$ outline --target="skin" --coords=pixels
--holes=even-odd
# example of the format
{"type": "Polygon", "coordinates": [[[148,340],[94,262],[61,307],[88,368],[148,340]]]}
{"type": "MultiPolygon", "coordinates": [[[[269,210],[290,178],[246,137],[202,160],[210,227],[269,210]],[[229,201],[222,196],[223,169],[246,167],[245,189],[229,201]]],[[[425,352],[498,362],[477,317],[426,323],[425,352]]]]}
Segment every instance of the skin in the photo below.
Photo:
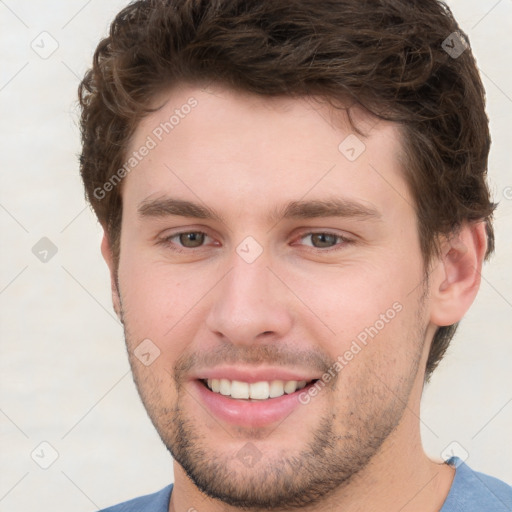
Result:
{"type": "Polygon", "coordinates": [[[154,129],[192,96],[199,103],[125,178],[122,185],[123,213],[119,267],[115,268],[107,236],[101,247],[111,272],[114,307],[123,322],[131,365],[141,398],[164,443],[174,456],[175,486],[169,508],[170,512],[258,510],[351,511],[437,511],[441,508],[455,474],[453,468],[428,458],[422,449],[419,426],[420,403],[429,346],[436,327],[460,321],[476,296],[486,243],[483,223],[465,224],[456,235],[442,242],[441,255],[433,260],[426,280],[412,200],[399,166],[400,136],[395,124],[375,121],[354,109],[353,115],[367,149],[351,163],[337,147],[353,131],[343,113],[311,99],[257,97],[211,86],[206,89],[184,84],[158,99],[163,108],[145,118],[137,128],[129,151],[140,148],[154,129]],[[352,341],[367,327],[372,325],[395,303],[402,308],[306,405],[297,406],[284,420],[267,425],[240,426],[218,419],[201,401],[192,380],[204,370],[227,363],[245,370],[278,366],[319,376],[350,348],[352,341]],[[268,218],[290,201],[345,199],[375,211],[375,216],[323,216],[311,218],[268,218]],[[140,215],[141,205],[168,197],[194,202],[217,212],[219,219],[174,215],[140,215]],[[161,354],[147,367],[133,353],[143,339],[151,339],[161,354]],[[255,238],[263,253],[249,264],[235,250],[248,235],[255,238]],[[207,235],[197,247],[182,247],[177,232],[203,232],[207,235]],[[249,443],[259,456],[253,465],[242,464],[238,455],[249,443]],[[311,236],[311,232],[337,235],[325,238],[311,236]]]}

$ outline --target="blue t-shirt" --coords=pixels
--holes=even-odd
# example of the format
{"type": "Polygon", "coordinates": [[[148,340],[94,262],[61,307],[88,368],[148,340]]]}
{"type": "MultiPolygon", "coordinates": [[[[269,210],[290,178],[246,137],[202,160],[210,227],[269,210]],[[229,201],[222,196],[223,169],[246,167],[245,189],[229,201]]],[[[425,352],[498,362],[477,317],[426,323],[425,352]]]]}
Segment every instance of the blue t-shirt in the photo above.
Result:
{"type": "MultiPolygon", "coordinates": [[[[452,486],[440,512],[512,512],[512,487],[496,478],[474,471],[457,457],[453,457],[446,462],[455,467],[456,471],[452,486]]],[[[156,493],[137,498],[103,510],[102,512],[168,512],[169,503],[173,486],[172,484],[156,493]]]]}

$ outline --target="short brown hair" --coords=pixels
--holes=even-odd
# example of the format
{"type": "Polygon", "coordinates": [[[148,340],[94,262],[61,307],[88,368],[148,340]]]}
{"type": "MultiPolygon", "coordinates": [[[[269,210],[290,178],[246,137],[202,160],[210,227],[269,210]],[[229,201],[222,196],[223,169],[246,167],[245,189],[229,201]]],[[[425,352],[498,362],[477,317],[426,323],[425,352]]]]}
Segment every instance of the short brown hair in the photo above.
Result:
{"type": "MultiPolygon", "coordinates": [[[[240,91],[269,96],[317,96],[345,106],[356,103],[379,118],[399,123],[403,136],[403,171],[415,202],[422,253],[427,265],[438,248],[439,235],[449,235],[465,222],[486,221],[489,255],[494,249],[492,214],[495,206],[491,201],[486,179],[490,138],[484,100],[484,90],[465,34],[461,31],[447,6],[438,0],[288,0],[140,0],[132,3],[120,12],[111,24],[110,33],[97,47],[93,63],[80,85],[82,149],[80,164],[87,197],[108,235],[116,262],[118,258],[122,207],[120,187],[109,187],[109,192],[98,198],[98,193],[123,165],[128,144],[140,120],[150,112],[156,95],[182,82],[201,84],[212,82],[240,91]],[[448,50],[457,46],[460,56],[448,50]]],[[[426,370],[427,379],[442,357],[456,329],[456,325],[438,328],[433,340],[426,370]]]]}

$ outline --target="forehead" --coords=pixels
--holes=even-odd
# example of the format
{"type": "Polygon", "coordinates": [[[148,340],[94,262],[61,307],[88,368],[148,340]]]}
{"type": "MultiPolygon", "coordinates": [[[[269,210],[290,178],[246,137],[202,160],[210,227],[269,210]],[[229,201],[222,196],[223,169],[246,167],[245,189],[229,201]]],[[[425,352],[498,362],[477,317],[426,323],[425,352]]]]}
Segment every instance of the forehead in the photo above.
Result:
{"type": "Polygon", "coordinates": [[[349,112],[358,131],[349,122],[345,111],[334,108],[320,98],[267,97],[237,92],[219,87],[181,86],[158,98],[160,108],[142,120],[132,138],[127,157],[138,152],[123,185],[123,204],[135,206],[148,199],[166,195],[207,202],[212,208],[236,215],[255,216],[258,210],[275,208],[286,202],[306,198],[314,200],[333,195],[361,201],[384,210],[395,210],[400,200],[409,211],[412,203],[399,165],[400,145],[399,128],[392,123],[379,121],[355,107],[349,112]]]}

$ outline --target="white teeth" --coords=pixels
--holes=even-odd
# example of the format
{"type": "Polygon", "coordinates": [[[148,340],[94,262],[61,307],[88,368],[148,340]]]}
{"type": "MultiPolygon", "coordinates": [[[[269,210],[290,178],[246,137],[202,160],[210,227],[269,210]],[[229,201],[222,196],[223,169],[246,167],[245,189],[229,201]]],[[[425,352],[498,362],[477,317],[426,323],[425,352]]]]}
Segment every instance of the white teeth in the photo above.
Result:
{"type": "Polygon", "coordinates": [[[243,399],[264,400],[271,398],[276,398],[286,394],[290,394],[305,387],[307,383],[306,381],[288,381],[276,380],[269,382],[265,381],[261,381],[253,383],[249,383],[235,380],[231,381],[227,379],[206,379],[207,386],[214,392],[236,399],[243,399]]]}
{"type": "Polygon", "coordinates": [[[284,395],[284,382],[279,380],[275,380],[270,383],[269,396],[271,398],[275,398],[284,395]]]}
{"type": "Polygon", "coordinates": [[[251,383],[250,386],[250,390],[249,392],[250,398],[255,399],[263,400],[269,398],[269,383],[262,381],[263,382],[251,383]]]}
{"type": "Polygon", "coordinates": [[[284,391],[286,394],[290,394],[296,391],[297,387],[297,381],[289,381],[285,383],[284,387],[284,391]]]}
{"type": "Polygon", "coordinates": [[[219,390],[220,394],[227,396],[231,394],[231,383],[229,380],[225,379],[220,379],[220,386],[219,390]]]}
{"type": "Polygon", "coordinates": [[[231,397],[238,399],[249,399],[249,384],[244,382],[236,381],[231,381],[231,397]]]}

